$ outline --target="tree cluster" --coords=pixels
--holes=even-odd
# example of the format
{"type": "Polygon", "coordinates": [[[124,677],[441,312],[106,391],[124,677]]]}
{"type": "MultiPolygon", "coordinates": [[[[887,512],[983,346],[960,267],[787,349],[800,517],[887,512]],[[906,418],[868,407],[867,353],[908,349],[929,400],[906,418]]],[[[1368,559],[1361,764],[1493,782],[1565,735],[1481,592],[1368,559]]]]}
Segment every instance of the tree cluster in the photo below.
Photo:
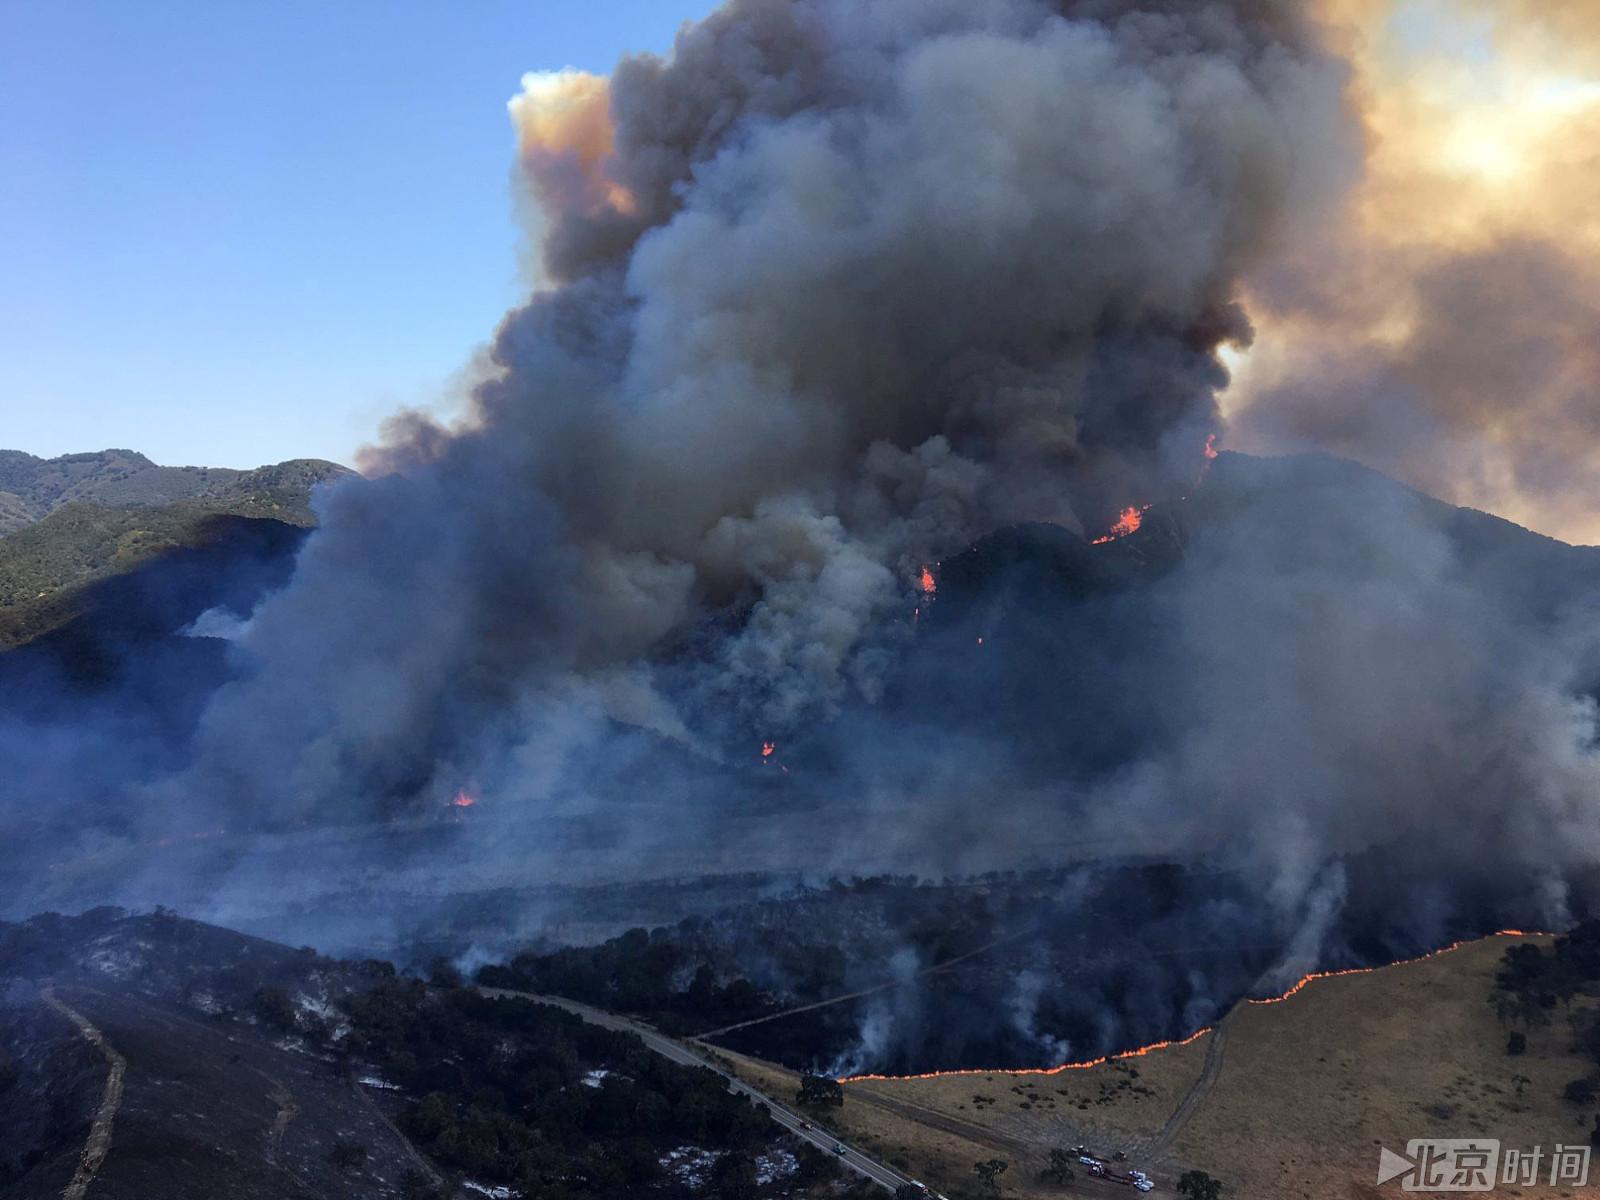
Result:
{"type": "Polygon", "coordinates": [[[1491,1000],[1502,1023],[1511,1027],[1505,1048],[1509,1055],[1525,1053],[1529,1029],[1550,1025],[1557,1007],[1568,1008],[1575,1049],[1596,1064],[1597,1073],[1569,1082],[1562,1093],[1567,1102],[1587,1106],[1600,1097],[1600,1010],[1571,1012],[1572,1001],[1578,996],[1600,993],[1600,920],[1587,920],[1554,941],[1548,952],[1535,943],[1522,943],[1508,948],[1502,959],[1491,1000]]]}
{"type": "Polygon", "coordinates": [[[563,948],[548,954],[520,953],[508,964],[487,966],[479,970],[476,981],[487,986],[563,996],[610,1010],[642,1015],[668,1032],[684,1034],[699,1032],[776,1012],[779,1004],[742,976],[719,984],[715,970],[703,963],[697,966],[689,950],[667,930],[647,931],[639,927],[600,945],[563,948]],[[687,987],[677,982],[694,967],[687,987]]]}
{"type": "Polygon", "coordinates": [[[1223,1183],[1203,1171],[1193,1168],[1182,1175],[1177,1184],[1177,1191],[1191,1200],[1218,1200],[1222,1192],[1223,1183]]]}
{"type": "Polygon", "coordinates": [[[344,1041],[352,1052],[379,1065],[385,1076],[421,1098],[405,1117],[407,1131],[433,1158],[478,1178],[553,1200],[634,1193],[662,1180],[664,1151],[686,1143],[723,1151],[713,1175],[713,1193],[725,1200],[747,1200],[754,1186],[753,1156],[772,1134],[772,1125],[744,1098],[731,1094],[715,1072],[673,1064],[647,1049],[635,1035],[597,1027],[561,1010],[524,1000],[487,999],[472,989],[432,990],[417,980],[386,979],[344,1001],[353,1029],[344,1041]]]}

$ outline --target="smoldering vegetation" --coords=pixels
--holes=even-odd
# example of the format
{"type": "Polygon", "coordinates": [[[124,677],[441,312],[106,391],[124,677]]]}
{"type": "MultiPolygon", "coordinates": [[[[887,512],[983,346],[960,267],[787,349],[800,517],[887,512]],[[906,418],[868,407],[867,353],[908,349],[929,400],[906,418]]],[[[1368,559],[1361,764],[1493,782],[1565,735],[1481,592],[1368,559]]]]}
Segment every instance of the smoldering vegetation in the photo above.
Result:
{"type": "Polygon", "coordinates": [[[551,1006],[481,996],[441,963],[426,983],[382,961],[341,962],[158,912],[140,917],[102,908],[71,919],[52,914],[0,927],[0,1185],[8,1196],[60,1195],[74,1175],[106,1077],[105,1062],[56,1005],[67,1004],[122,1058],[124,1085],[114,1119],[114,1148],[92,1181],[94,1191],[140,1200],[173,1196],[175,1162],[191,1194],[266,1198],[365,1194],[424,1198],[500,1188],[525,1195],[796,1196],[846,1193],[839,1166],[810,1144],[786,1134],[714,1072],[667,1061],[628,1032],[601,1028],[551,1006]]]}
{"type": "MultiPolygon", "coordinates": [[[[80,613],[64,626],[0,656],[0,762],[5,766],[0,791],[0,873],[18,883],[10,913],[25,912],[26,881],[43,865],[39,857],[70,846],[107,848],[149,829],[152,816],[131,799],[130,787],[183,766],[199,718],[215,689],[230,676],[226,638],[214,635],[237,627],[264,597],[288,582],[306,530],[276,521],[217,516],[206,522],[197,546],[171,552],[135,571],[96,582],[75,599],[80,613]]],[[[196,831],[186,820],[178,825],[184,834],[196,831]]]]}
{"type": "Polygon", "coordinates": [[[728,1034],[729,1044],[831,1071],[1042,1065],[1188,1035],[1243,995],[1282,990],[1309,969],[1378,964],[1500,928],[1558,926],[1593,912],[1594,880],[1582,798],[1593,747],[1581,734],[1597,688],[1590,620],[1600,552],[1560,545],[1488,516],[1447,507],[1353,465],[1326,458],[1257,460],[1224,453],[1188,499],[1150,508],[1136,533],[1096,546],[1050,524],[1005,528],[934,566],[935,593],[912,592],[887,624],[896,651],[881,694],[739,763],[708,761],[669,739],[618,724],[600,730],[562,813],[520,810],[480,777],[471,806],[443,805],[405,820],[125,845],[19,872],[26,909],[113,897],[149,906],[165,898],[238,927],[347,952],[510,964],[527,986],[578,995],[700,1032],[865,989],[871,994],[728,1034]],[[644,993],[614,994],[616,965],[516,957],[602,940],[640,922],[665,928],[644,993]],[[901,874],[880,888],[829,888],[828,874],[901,874]],[[1517,724],[1563,710],[1570,725],[1517,724]],[[577,807],[585,793],[607,800],[600,811],[577,807]],[[1539,754],[1512,734],[1543,736],[1539,754]]]}
{"type": "MultiPolygon", "coordinates": [[[[861,1065],[1144,1038],[1190,1025],[1208,1000],[1500,926],[1562,926],[1588,910],[1600,831],[1594,552],[1446,506],[1336,459],[1208,459],[1226,375],[1217,351],[1250,339],[1236,285],[1305,211],[1336,202],[1360,158],[1341,64],[1299,5],[1220,2],[736,0],[682,33],[671,59],[627,58],[611,76],[531,76],[513,107],[547,285],[505,319],[461,425],[400,417],[361,478],[330,489],[290,577],[187,619],[221,673],[172,670],[191,706],[156,742],[116,716],[128,690],[109,687],[107,722],[80,726],[74,703],[11,710],[1,735],[15,761],[0,818],[14,873],[7,909],[156,903],[324,947],[443,937],[456,913],[494,954],[562,922],[577,888],[718,874],[813,878],[889,872],[939,879],[1108,859],[1175,862],[1217,881],[1181,914],[1199,945],[1226,947],[1201,977],[1133,974],[1112,994],[1091,979],[1037,992],[1065,1016],[1033,1041],[1006,1041],[992,1021],[946,1045],[920,1040],[914,1014],[862,1013],[861,1065]]],[[[1022,1010],[1038,973],[1066,972],[1067,949],[969,1001],[1022,1010]]],[[[1103,901],[1052,925],[1091,924],[1103,901]]],[[[830,1034],[812,1056],[853,1052],[830,1034]]],[[[1100,951],[1141,961],[1133,942],[1100,951]]]]}
{"type": "Polygon", "coordinates": [[[1282,949],[1237,881],[1221,873],[1126,861],[1067,869],[995,874],[957,881],[880,876],[777,889],[763,900],[649,931],[640,928],[596,946],[560,949],[533,947],[477,974],[485,984],[572,996],[615,1010],[639,1013],[660,1027],[830,1077],[864,1071],[906,1072],[968,1067],[1036,1067],[1073,1061],[1193,1033],[1251,987],[1282,949]]]}

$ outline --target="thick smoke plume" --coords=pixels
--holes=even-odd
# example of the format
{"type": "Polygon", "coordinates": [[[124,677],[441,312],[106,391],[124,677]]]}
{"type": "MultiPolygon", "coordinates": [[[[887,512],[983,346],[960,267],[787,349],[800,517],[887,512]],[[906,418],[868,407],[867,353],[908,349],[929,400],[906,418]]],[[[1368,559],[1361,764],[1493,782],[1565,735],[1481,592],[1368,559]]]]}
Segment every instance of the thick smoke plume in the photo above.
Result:
{"type": "Polygon", "coordinates": [[[292,587],[259,614],[243,642],[252,677],[221,693],[204,723],[192,788],[224,798],[244,821],[284,824],[335,808],[365,817],[480,772],[484,733],[546,763],[567,753],[597,717],[645,726],[712,757],[794,729],[882,686],[882,620],[902,602],[922,565],[1003,523],[1042,519],[1097,532],[1123,504],[1170,493],[1196,473],[1217,422],[1218,345],[1250,336],[1233,291],[1238,274],[1268,246],[1281,212],[1327,185],[1341,142],[1343,72],[1292,8],[1266,4],[748,2],[733,3],[681,34],[671,59],[625,59],[608,81],[571,72],[531,78],[513,106],[525,172],[544,217],[543,266],[552,284],[504,322],[466,430],[407,420],[371,465],[392,474],[333,496],[292,587]]]}
{"type": "MultiPolygon", "coordinates": [[[[1593,558],[1326,459],[1220,459],[1201,484],[1231,355],[1253,337],[1239,297],[1283,302],[1292,329],[1363,304],[1353,284],[1313,294],[1302,266],[1325,251],[1311,217],[1342,214],[1365,148],[1348,66],[1302,6],[1265,0],[735,0],[681,34],[670,58],[630,57],[606,80],[572,71],[530,77],[511,107],[546,285],[505,319],[461,425],[400,416],[358,480],[331,491],[293,573],[233,637],[228,676],[181,731],[122,752],[115,718],[96,724],[91,768],[69,727],[21,718],[0,729],[31,787],[49,787],[83,830],[73,853],[221,828],[244,843],[188,881],[193,906],[224,920],[259,912],[263,895],[332,922],[320,893],[399,879],[423,896],[480,887],[749,870],[970,872],[1035,862],[1150,857],[1221,865],[1231,875],[1166,922],[1173,943],[1281,949],[1273,980],[1318,962],[1367,959],[1506,924],[1559,924],[1584,907],[1599,842],[1593,558]],[[427,826],[457,795],[473,817],[440,843],[427,826]],[[1127,507],[1148,506],[1136,535],[1090,548],[1127,507]],[[354,830],[379,820],[395,835],[375,849],[354,830]]],[[[1140,973],[1103,1028],[1164,1033],[1205,1018],[1228,990],[1190,963],[1140,973]]],[[[1016,985],[1004,1020],[1043,1048],[1059,1046],[1043,964],[1016,985]]],[[[176,903],[169,867],[96,874],[95,898],[176,903]]],[[[1455,265],[1439,268],[1434,296],[1454,312],[1482,302],[1455,265]]],[[[1242,419],[1251,429],[1323,408],[1277,400],[1242,419]]],[[[1460,369],[1420,334],[1406,352],[1445,375],[1460,369]]],[[[7,814],[20,846],[31,828],[20,799],[7,814]]]]}
{"type": "Polygon", "coordinates": [[[1369,151],[1363,176],[1347,204],[1300,231],[1248,281],[1249,306],[1261,333],[1228,400],[1234,446],[1276,452],[1314,447],[1348,455],[1447,500],[1484,508],[1568,541],[1600,542],[1600,269],[1600,236],[1591,201],[1600,186],[1600,10],[1594,3],[1541,4],[1512,0],[1330,0],[1326,7],[1348,41],[1369,151]]]}

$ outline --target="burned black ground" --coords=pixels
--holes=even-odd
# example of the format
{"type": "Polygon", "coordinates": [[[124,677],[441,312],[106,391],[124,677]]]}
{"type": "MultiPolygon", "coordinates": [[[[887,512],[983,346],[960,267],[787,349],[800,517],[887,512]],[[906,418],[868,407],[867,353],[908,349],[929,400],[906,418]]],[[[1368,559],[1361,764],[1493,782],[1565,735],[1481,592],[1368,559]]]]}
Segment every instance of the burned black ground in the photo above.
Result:
{"type": "Polygon", "coordinates": [[[0,1048],[0,1197],[59,1196],[76,1169],[107,1074],[107,1065],[63,1013],[67,1008],[89,1022],[126,1065],[125,1091],[114,1115],[109,1153],[94,1180],[96,1192],[134,1198],[443,1196],[467,1179],[541,1196],[765,1197],[837,1195],[845,1186],[832,1165],[807,1152],[710,1072],[677,1066],[645,1050],[636,1037],[592,1026],[563,1011],[527,1001],[486,1000],[445,972],[431,985],[380,962],[344,963],[160,913],[139,917],[103,909],[74,919],[50,915],[0,929],[0,1048]]]}

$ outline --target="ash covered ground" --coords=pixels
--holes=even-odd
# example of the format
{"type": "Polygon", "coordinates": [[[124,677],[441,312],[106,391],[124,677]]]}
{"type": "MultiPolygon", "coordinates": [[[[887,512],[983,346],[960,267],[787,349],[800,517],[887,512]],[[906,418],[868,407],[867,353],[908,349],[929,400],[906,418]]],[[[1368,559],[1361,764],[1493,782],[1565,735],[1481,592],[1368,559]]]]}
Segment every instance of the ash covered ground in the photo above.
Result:
{"type": "Polygon", "coordinates": [[[395,1197],[439,1200],[448,1195],[662,1196],[860,1197],[829,1157],[780,1129],[708,1071],[667,1063],[631,1035],[600,1028],[549,1006],[484,998],[441,966],[431,986],[380,961],[344,962],[160,913],[139,917],[104,908],[73,919],[52,915],[0,926],[0,1192],[7,1200],[60,1195],[76,1175],[99,1118],[109,1120],[108,1151],[89,1178],[95,1193],[141,1198],[395,1197]],[[118,1089],[107,1086],[114,1060],[118,1089]]]}

